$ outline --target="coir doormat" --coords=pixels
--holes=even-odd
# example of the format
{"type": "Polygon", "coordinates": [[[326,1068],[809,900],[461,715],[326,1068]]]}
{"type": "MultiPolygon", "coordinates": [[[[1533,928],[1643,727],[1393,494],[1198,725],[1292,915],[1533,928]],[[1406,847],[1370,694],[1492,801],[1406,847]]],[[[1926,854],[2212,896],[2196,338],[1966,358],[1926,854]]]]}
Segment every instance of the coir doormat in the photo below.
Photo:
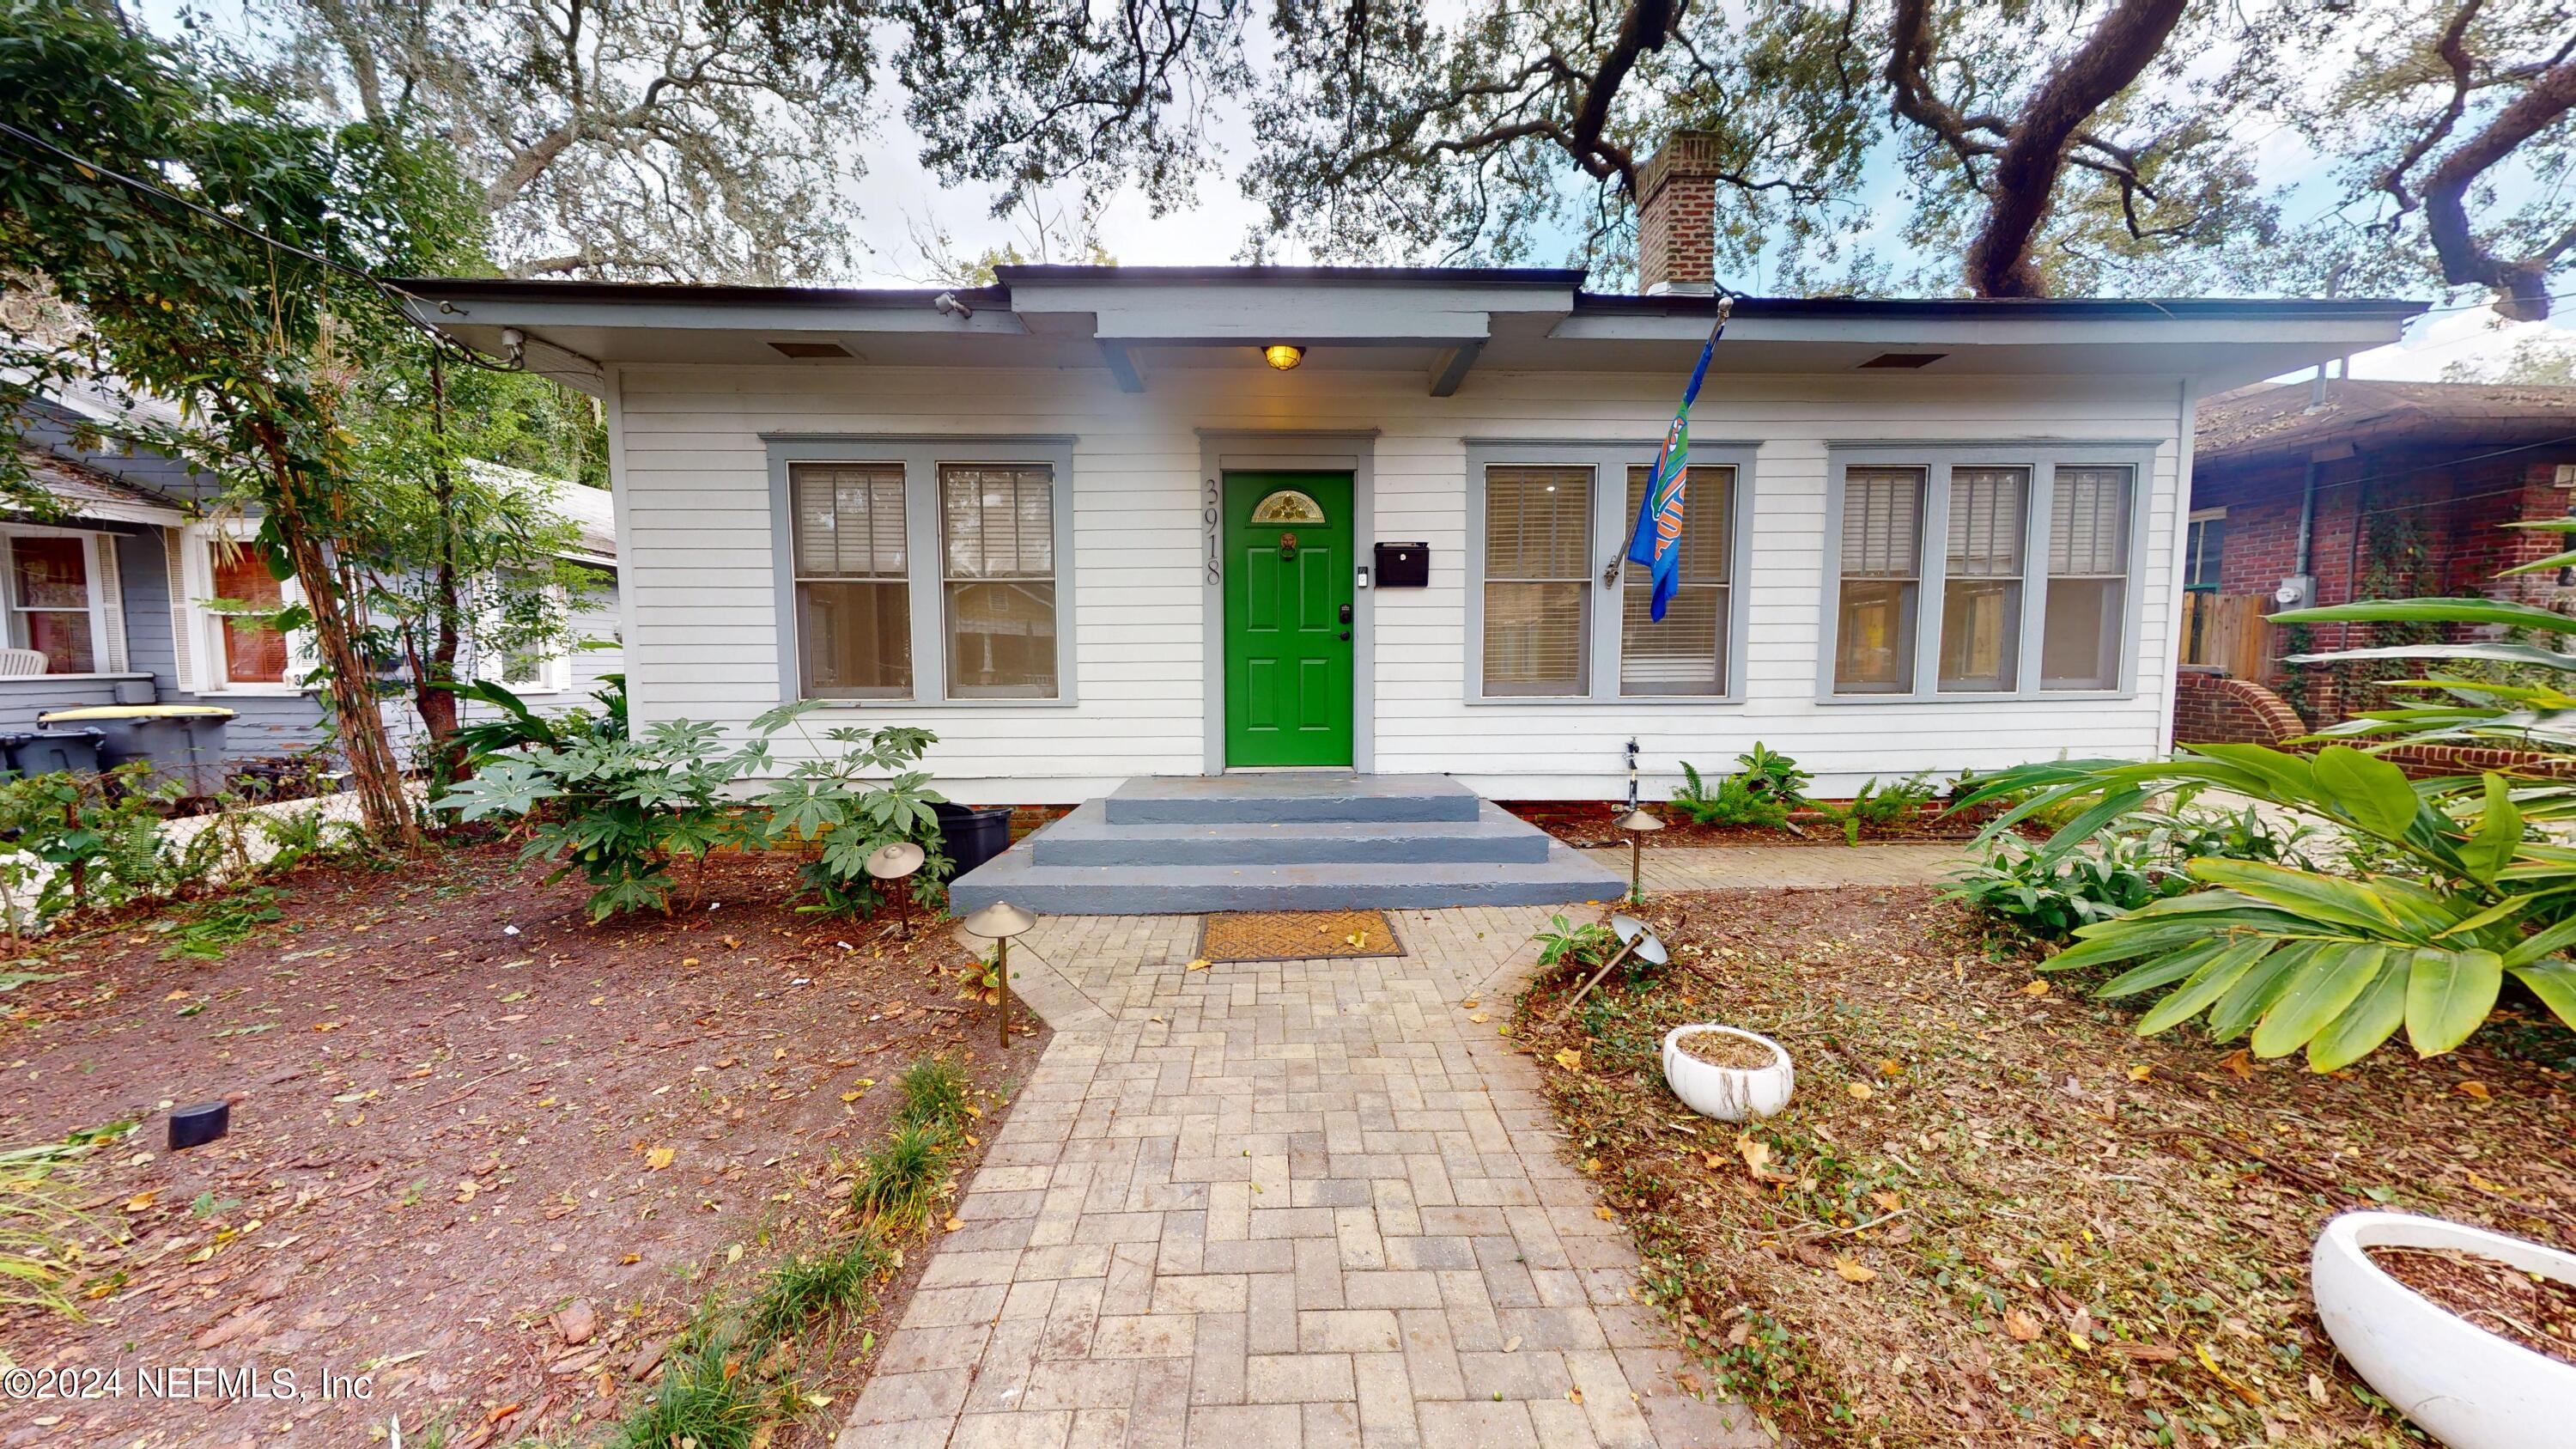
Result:
{"type": "Polygon", "coordinates": [[[1251,962],[1396,956],[1403,953],[1391,924],[1383,912],[1373,911],[1237,912],[1210,914],[1204,920],[1199,957],[1210,962],[1251,962]]]}

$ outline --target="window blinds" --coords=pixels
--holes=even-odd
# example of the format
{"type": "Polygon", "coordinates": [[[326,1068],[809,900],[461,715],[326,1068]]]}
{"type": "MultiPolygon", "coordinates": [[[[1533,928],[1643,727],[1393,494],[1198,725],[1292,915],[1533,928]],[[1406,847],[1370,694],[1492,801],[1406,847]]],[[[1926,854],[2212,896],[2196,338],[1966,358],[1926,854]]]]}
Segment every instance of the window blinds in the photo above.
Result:
{"type": "Polygon", "coordinates": [[[1921,518],[1925,472],[1916,468],[1852,468],[1847,471],[1842,520],[1842,572],[1844,577],[1919,578],[1921,518]]]}
{"type": "Polygon", "coordinates": [[[795,567],[799,578],[902,578],[906,568],[904,472],[900,464],[797,466],[790,473],[795,515],[795,567]]]}
{"type": "Polygon", "coordinates": [[[2050,574],[2054,576],[2101,577],[2125,574],[2131,469],[2125,466],[2061,466],[2055,469],[2050,526],[2050,574]]]}

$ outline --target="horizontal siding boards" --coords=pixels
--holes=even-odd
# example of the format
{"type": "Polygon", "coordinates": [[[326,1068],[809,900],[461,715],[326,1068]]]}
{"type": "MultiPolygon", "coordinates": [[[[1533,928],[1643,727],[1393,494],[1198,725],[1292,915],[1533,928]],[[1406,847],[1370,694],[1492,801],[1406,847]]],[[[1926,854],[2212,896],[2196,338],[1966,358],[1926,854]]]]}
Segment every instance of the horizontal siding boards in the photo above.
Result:
{"type": "Polygon", "coordinates": [[[2169,380],[2104,378],[1777,377],[1713,379],[1692,416],[1701,440],[1757,442],[1749,566],[1737,594],[1747,620],[1741,705],[1466,703],[1466,438],[1659,439],[1679,381],[1662,375],[1475,373],[1457,397],[1433,400],[1412,373],[1149,371],[1143,395],[1123,394],[1100,372],[652,365],[620,370],[626,548],[647,720],[683,715],[739,725],[780,697],[765,434],[1072,435],[1073,610],[1079,705],[870,706],[858,721],[923,724],[942,736],[929,765],[962,799],[1073,800],[1130,773],[1198,773],[1205,741],[1199,432],[1374,431],[1374,538],[1428,541],[1434,553],[1431,588],[1377,592],[1373,601],[1376,768],[1453,772],[1490,794],[1604,796],[1624,789],[1622,746],[1637,735],[1657,794],[1682,759],[1721,767],[1758,738],[1800,757],[1834,790],[1918,769],[1988,768],[2066,752],[2141,755],[2156,749],[2169,621],[2177,387],[2169,380]],[[2009,443],[2037,438],[2153,442],[2139,661],[2145,686],[2134,700],[1985,704],[1819,704],[1815,698],[1830,446],[1898,441],[2009,443]]]}

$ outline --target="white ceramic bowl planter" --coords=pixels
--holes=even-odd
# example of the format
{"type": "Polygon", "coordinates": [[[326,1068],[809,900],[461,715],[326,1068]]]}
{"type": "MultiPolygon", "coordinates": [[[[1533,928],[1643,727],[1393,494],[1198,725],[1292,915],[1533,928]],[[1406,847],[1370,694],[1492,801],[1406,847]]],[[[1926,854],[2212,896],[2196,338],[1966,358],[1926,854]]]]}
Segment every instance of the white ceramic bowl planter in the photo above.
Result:
{"type": "Polygon", "coordinates": [[[2563,1282],[2576,1282],[2576,1257],[2521,1239],[2430,1217],[2383,1211],[2354,1211],[2329,1221],[2311,1252],[2311,1289],[2320,1318],[2337,1348],[2366,1382],[2420,1427],[2453,1449],[2540,1449],[2569,1443],[2576,1427],[2576,1368],[2488,1332],[2415,1293],[2370,1261],[2365,1249],[2375,1245],[2467,1251],[2563,1282]]]}
{"type": "Polygon", "coordinates": [[[1780,1110],[1791,1097],[1795,1076],[1789,1054],[1773,1040],[1747,1031],[1716,1024],[1692,1024],[1675,1028],[1662,1040],[1661,1062],[1669,1087],[1692,1109],[1720,1121],[1737,1122],[1769,1116],[1780,1110]],[[1748,1042],[1768,1051],[1772,1059],[1768,1065],[1749,1068],[1725,1067],[1698,1059],[1682,1049],[1680,1039],[1700,1033],[1715,1033],[1748,1042]]]}

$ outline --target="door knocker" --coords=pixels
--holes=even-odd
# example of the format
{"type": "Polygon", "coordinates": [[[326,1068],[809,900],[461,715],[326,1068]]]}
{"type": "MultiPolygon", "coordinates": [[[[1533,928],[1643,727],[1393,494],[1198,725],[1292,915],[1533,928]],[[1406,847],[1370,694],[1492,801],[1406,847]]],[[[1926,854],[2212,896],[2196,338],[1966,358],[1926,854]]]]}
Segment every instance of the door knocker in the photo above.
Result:
{"type": "Polygon", "coordinates": [[[1280,535],[1279,554],[1283,560],[1293,559],[1296,555],[1298,547],[1297,537],[1294,533],[1284,532],[1280,535]]]}

